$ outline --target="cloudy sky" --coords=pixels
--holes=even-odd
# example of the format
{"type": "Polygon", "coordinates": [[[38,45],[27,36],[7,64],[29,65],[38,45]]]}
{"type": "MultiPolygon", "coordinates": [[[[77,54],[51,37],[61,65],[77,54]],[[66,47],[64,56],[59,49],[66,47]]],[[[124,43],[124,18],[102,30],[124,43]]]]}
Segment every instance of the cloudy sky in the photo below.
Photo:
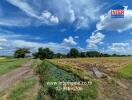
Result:
{"type": "Polygon", "coordinates": [[[74,47],[79,49],[80,51],[95,50],[105,53],[109,53],[110,54],[114,53],[121,54],[132,54],[132,9],[131,0],[0,0],[0,55],[10,55],[18,48],[27,47],[25,48],[30,48],[32,52],[36,51],[38,47],[48,47],[56,52],[68,53],[69,49],[74,47]],[[125,18],[111,18],[109,12],[111,8],[116,5],[121,5],[125,6],[125,18]]]}

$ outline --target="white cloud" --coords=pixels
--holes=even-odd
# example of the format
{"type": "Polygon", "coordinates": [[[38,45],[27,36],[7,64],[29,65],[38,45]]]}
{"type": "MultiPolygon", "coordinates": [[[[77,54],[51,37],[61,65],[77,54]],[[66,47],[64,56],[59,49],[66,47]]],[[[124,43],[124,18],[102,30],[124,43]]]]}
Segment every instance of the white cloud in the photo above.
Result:
{"type": "Polygon", "coordinates": [[[70,38],[65,38],[63,42],[64,44],[69,45],[77,45],[77,43],[75,42],[73,37],[71,36],[68,37],[70,38]]]}
{"type": "Polygon", "coordinates": [[[80,16],[78,19],[76,29],[77,30],[81,28],[88,28],[89,26],[90,20],[87,18],[83,16],[80,16]]]}
{"type": "Polygon", "coordinates": [[[0,38],[0,43],[3,42],[7,42],[7,39],[3,38],[0,38]]]}
{"type": "Polygon", "coordinates": [[[126,42],[121,42],[123,43],[112,43],[112,45],[108,46],[108,47],[106,51],[106,52],[114,54],[113,53],[119,54],[122,55],[120,54],[128,55],[132,55],[132,45],[131,44],[126,42]]]}
{"type": "Polygon", "coordinates": [[[14,40],[19,39],[34,39],[32,40],[42,39],[38,36],[39,37],[32,37],[31,35],[27,34],[19,33],[15,33],[11,31],[4,29],[0,28],[0,43],[1,41],[5,41],[5,42],[9,40],[13,40],[14,38],[14,40]]]}
{"type": "Polygon", "coordinates": [[[8,55],[13,54],[14,51],[18,48],[27,48],[31,49],[32,52],[36,51],[39,47],[48,48],[49,48],[55,52],[65,53],[68,52],[73,45],[77,45],[77,44],[71,36],[69,38],[65,38],[61,43],[53,42],[44,42],[46,43],[41,42],[37,42],[26,40],[27,37],[28,40],[30,37],[31,36],[26,36],[26,38],[25,37],[23,39],[23,35],[21,35],[13,34],[12,32],[4,30],[1,30],[0,28],[0,32],[3,31],[3,32],[0,37],[0,55],[8,55]],[[8,36],[9,33],[12,33],[12,34],[11,38],[9,34],[8,36]],[[6,35],[3,33],[7,33],[8,34],[6,35]],[[5,53],[6,52],[8,53],[5,53]]]}
{"type": "Polygon", "coordinates": [[[49,43],[44,43],[34,42],[22,40],[14,40],[16,41],[12,41],[12,45],[17,47],[18,48],[22,48],[23,47],[33,49],[38,49],[40,47],[49,48],[55,51],[56,52],[61,51],[59,50],[63,50],[61,52],[64,50],[66,50],[66,46],[58,43],[48,42],[49,43]]]}
{"type": "MultiPolygon", "coordinates": [[[[15,16],[13,15],[8,16],[4,15],[2,16],[4,17],[0,17],[0,25],[5,26],[24,26],[22,27],[26,26],[35,25],[33,26],[40,25],[44,25],[42,24],[51,25],[55,25],[59,23],[59,18],[56,16],[55,16],[50,12],[46,10],[40,12],[40,10],[35,8],[35,6],[30,3],[27,2],[29,1],[21,0],[5,0],[9,3],[17,7],[27,15],[28,15],[28,17],[24,17],[26,16],[20,13],[20,15],[16,14],[15,16]],[[48,15],[49,13],[49,17],[48,15]]],[[[36,3],[38,3],[37,1],[36,3]]]]}
{"type": "MultiPolygon", "coordinates": [[[[62,0],[58,2],[58,0],[39,0],[29,0],[31,1],[25,0],[5,0],[7,1],[11,4],[17,7],[27,15],[30,17],[31,17],[32,21],[30,25],[32,25],[35,19],[40,24],[38,25],[45,24],[58,24],[60,22],[65,23],[75,23],[72,25],[75,25],[77,29],[84,28],[88,28],[90,23],[96,21],[98,19],[99,15],[100,6],[96,0],[62,0]],[[48,12],[45,12],[46,11],[48,12]]],[[[3,24],[4,26],[4,23],[3,24]]]]}
{"type": "Polygon", "coordinates": [[[58,17],[54,16],[48,11],[43,11],[42,15],[39,17],[38,15],[38,19],[42,20],[42,23],[53,24],[58,24],[59,22],[59,21],[58,17]]]}
{"type": "Polygon", "coordinates": [[[68,51],[70,48],[70,46],[75,45],[77,44],[71,36],[67,39],[65,38],[63,42],[61,43],[56,43],[52,42],[42,43],[29,41],[23,40],[11,40],[10,43],[11,46],[16,48],[20,48],[25,47],[26,48],[35,49],[35,50],[39,48],[40,47],[49,48],[55,52],[64,52],[64,53],[68,51]]]}
{"type": "Polygon", "coordinates": [[[3,47],[3,43],[4,45],[8,40],[2,37],[0,37],[0,49],[3,49],[2,45],[3,47]]]}
{"type": "Polygon", "coordinates": [[[103,42],[98,43],[101,44],[101,45],[105,43],[103,42]]]}
{"type": "Polygon", "coordinates": [[[112,30],[120,32],[127,30],[132,29],[132,10],[127,10],[126,8],[125,13],[125,18],[111,18],[110,14],[110,10],[108,13],[108,14],[103,15],[100,17],[100,21],[101,22],[97,23],[96,28],[97,26],[97,30],[112,30]]]}
{"type": "Polygon", "coordinates": [[[0,53],[0,55],[6,55],[10,54],[9,55],[13,53],[15,49],[16,50],[18,48],[25,48],[23,47],[28,48],[30,48],[32,52],[36,51],[39,47],[43,47],[45,48],[47,47],[51,49],[56,52],[67,52],[69,50],[70,46],[68,45],[64,45],[62,41],[62,43],[46,42],[47,43],[37,42],[29,41],[25,40],[26,38],[29,39],[30,37],[31,36],[27,36],[19,35],[15,34],[9,31],[3,30],[0,29],[0,32],[4,32],[0,34],[0,50],[1,48],[0,53]],[[9,34],[12,33],[12,35],[9,34]],[[8,35],[5,35],[6,34],[8,35]],[[8,53],[5,53],[6,52],[8,53]]]}
{"type": "Polygon", "coordinates": [[[59,23],[59,18],[58,17],[53,15],[48,11],[44,11],[42,14],[42,16],[38,17],[39,20],[43,22],[41,23],[44,23],[50,25],[54,25],[59,23]]]}
{"type": "Polygon", "coordinates": [[[8,50],[9,53],[9,50],[11,55],[15,49],[16,50],[18,48],[28,48],[33,52],[38,51],[36,50],[40,47],[47,48],[49,48],[55,52],[57,52],[66,53],[70,48],[70,46],[69,45],[65,45],[62,43],[57,43],[51,42],[43,43],[30,41],[22,40],[9,40],[6,42],[4,42],[0,44],[1,49],[2,49],[0,52],[1,55],[3,51],[3,53],[6,52],[8,50]]]}
{"type": "Polygon", "coordinates": [[[0,47],[0,51],[1,50],[4,48],[0,47]]]}
{"type": "Polygon", "coordinates": [[[50,21],[51,23],[55,24],[59,23],[59,21],[58,17],[54,16],[51,16],[50,21]]]}
{"type": "Polygon", "coordinates": [[[44,17],[44,19],[48,19],[52,16],[50,12],[46,11],[44,11],[41,16],[43,20],[44,17]]]}
{"type": "Polygon", "coordinates": [[[73,9],[71,9],[69,10],[70,18],[70,22],[74,22],[76,18],[75,13],[73,9]]]}
{"type": "Polygon", "coordinates": [[[28,18],[20,16],[14,16],[10,15],[11,16],[7,15],[6,15],[2,14],[4,15],[0,17],[0,26],[8,26],[12,27],[16,26],[21,27],[25,27],[31,25],[32,21],[30,18],[28,18]],[[18,21],[18,19],[19,19],[19,20],[18,21]]]}
{"type": "Polygon", "coordinates": [[[28,15],[34,17],[38,18],[37,17],[37,13],[28,3],[23,0],[7,0],[8,2],[17,7],[23,11],[28,15]]]}
{"type": "Polygon", "coordinates": [[[104,40],[105,35],[99,32],[95,33],[93,32],[89,39],[86,40],[87,44],[87,48],[93,48],[91,49],[96,48],[98,43],[102,43],[103,38],[104,40]]]}

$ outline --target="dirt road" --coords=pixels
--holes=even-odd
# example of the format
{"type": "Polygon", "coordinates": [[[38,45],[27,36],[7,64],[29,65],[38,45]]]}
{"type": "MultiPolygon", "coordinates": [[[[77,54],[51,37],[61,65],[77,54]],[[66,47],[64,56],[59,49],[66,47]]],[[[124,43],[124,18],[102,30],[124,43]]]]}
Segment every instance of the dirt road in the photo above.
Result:
{"type": "Polygon", "coordinates": [[[31,63],[32,65],[33,60],[31,60],[25,64],[22,65],[18,68],[8,73],[1,76],[0,77],[0,92],[1,92],[6,89],[10,87],[14,84],[19,80],[23,78],[23,77],[27,77],[33,74],[33,72],[31,68],[31,63]]]}

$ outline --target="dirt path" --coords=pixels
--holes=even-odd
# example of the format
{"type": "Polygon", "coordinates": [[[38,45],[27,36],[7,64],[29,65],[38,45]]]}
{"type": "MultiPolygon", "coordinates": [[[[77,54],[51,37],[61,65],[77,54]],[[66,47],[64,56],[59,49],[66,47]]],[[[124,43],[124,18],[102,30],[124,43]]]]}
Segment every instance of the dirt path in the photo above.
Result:
{"type": "Polygon", "coordinates": [[[31,60],[25,64],[21,65],[22,66],[4,75],[0,76],[0,92],[1,92],[10,87],[14,84],[19,80],[26,76],[26,77],[32,75],[33,72],[31,68],[30,68],[33,61],[34,60],[31,60]]]}

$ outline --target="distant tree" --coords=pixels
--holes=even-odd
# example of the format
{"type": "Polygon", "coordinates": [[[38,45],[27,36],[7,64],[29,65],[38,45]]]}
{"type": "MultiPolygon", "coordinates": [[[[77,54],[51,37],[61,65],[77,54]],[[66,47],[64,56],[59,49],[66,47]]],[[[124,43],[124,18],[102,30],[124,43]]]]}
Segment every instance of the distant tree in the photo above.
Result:
{"type": "Polygon", "coordinates": [[[86,57],[86,52],[80,52],[79,56],[82,57],[86,57]]]}
{"type": "Polygon", "coordinates": [[[110,57],[112,55],[106,54],[102,54],[102,57],[110,57]]]}
{"type": "Polygon", "coordinates": [[[71,48],[70,52],[67,54],[67,57],[76,58],[79,56],[79,51],[75,48],[71,48]]]}
{"type": "Polygon", "coordinates": [[[49,59],[53,58],[54,54],[55,53],[48,48],[40,48],[37,50],[39,51],[33,54],[34,58],[40,58],[41,60],[45,59],[49,59]]]}
{"type": "Polygon", "coordinates": [[[87,57],[101,57],[101,53],[97,51],[87,51],[86,53],[87,57]]]}
{"type": "Polygon", "coordinates": [[[55,55],[54,53],[54,58],[65,58],[67,56],[64,54],[60,53],[56,53],[55,55]]]}
{"type": "Polygon", "coordinates": [[[120,55],[114,54],[112,54],[112,57],[118,57],[120,55]]]}
{"type": "Polygon", "coordinates": [[[21,49],[17,49],[14,54],[14,57],[17,58],[25,58],[26,54],[30,53],[29,49],[25,48],[19,48],[21,49]]]}

